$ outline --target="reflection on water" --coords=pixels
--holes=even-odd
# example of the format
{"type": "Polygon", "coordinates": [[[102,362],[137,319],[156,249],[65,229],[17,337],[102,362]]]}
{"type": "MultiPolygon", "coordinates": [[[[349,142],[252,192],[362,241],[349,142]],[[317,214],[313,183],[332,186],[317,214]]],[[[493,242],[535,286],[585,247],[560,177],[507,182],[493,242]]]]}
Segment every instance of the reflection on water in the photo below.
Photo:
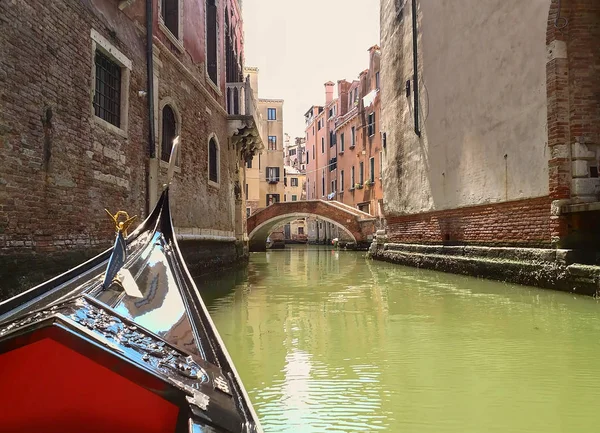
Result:
{"type": "Polygon", "coordinates": [[[218,295],[206,299],[213,317],[267,432],[387,431],[394,432],[598,432],[593,408],[600,395],[600,381],[594,369],[600,355],[600,307],[594,299],[364,260],[362,253],[300,248],[252,254],[248,270],[214,278],[206,287],[219,286],[218,295]]]}

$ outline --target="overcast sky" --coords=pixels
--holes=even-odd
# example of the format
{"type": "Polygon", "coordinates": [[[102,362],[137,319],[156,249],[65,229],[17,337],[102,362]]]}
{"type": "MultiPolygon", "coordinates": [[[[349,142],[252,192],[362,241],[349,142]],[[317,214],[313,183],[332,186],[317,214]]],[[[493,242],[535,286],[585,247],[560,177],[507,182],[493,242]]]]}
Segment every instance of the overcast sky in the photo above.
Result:
{"type": "Polygon", "coordinates": [[[303,114],[313,105],[324,105],[324,83],[330,80],[336,83],[340,79],[354,80],[362,70],[368,68],[368,47],[379,43],[379,0],[243,0],[243,10],[245,41],[245,65],[259,67],[259,97],[284,99],[284,131],[292,136],[304,136],[303,114]]]}

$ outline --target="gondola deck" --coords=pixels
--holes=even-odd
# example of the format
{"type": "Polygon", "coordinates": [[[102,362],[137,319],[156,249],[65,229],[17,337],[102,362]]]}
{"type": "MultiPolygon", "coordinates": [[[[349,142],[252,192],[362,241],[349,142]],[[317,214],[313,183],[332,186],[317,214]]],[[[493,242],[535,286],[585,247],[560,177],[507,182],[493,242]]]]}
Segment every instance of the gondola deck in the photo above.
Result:
{"type": "Polygon", "coordinates": [[[184,262],[174,234],[169,205],[169,188],[166,187],[152,213],[125,241],[127,258],[119,267],[128,271],[136,284],[132,291],[119,284],[102,287],[113,248],[73,269],[0,304],[0,414],[0,431],[27,432],[38,430],[46,432],[88,431],[137,432],[262,432],[260,424],[231,360],[184,262]]]}

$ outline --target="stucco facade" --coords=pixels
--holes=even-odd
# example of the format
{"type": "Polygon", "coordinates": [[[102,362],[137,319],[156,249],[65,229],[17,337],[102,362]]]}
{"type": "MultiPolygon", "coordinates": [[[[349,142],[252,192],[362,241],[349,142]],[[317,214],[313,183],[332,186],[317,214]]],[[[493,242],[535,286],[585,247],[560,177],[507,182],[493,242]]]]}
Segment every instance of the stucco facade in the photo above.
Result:
{"type": "Polygon", "coordinates": [[[598,239],[600,184],[598,177],[600,125],[600,80],[594,71],[600,66],[600,7],[597,2],[584,0],[565,0],[560,3],[548,0],[482,2],[474,0],[407,1],[381,0],[382,86],[382,130],[386,138],[383,160],[385,214],[390,237],[401,242],[441,242],[502,245],[554,246],[594,248],[590,239],[598,239]]]}

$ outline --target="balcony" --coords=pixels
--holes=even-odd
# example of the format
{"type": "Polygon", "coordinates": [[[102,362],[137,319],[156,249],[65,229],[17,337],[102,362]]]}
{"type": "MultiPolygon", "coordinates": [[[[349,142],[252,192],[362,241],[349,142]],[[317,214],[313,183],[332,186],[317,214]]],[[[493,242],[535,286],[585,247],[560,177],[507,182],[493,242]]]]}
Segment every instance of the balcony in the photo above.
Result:
{"type": "Polygon", "coordinates": [[[264,148],[260,133],[261,117],[258,107],[257,101],[250,85],[249,76],[244,82],[234,83],[226,83],[226,108],[228,115],[228,133],[244,161],[250,160],[264,148]]]}

